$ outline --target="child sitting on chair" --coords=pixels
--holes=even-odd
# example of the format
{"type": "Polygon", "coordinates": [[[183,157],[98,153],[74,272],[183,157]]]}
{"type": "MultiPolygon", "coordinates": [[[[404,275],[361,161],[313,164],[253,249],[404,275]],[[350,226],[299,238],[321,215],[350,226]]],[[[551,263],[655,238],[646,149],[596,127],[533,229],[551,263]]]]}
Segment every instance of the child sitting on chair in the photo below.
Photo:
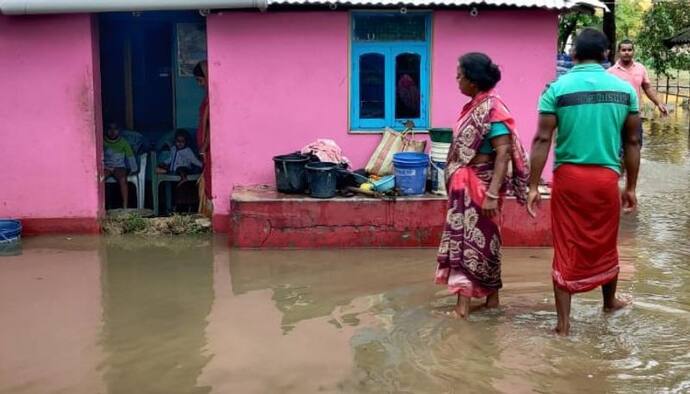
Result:
{"type": "Polygon", "coordinates": [[[107,178],[113,176],[119,185],[124,209],[128,209],[128,191],[127,176],[129,172],[136,172],[138,168],[137,162],[131,147],[127,141],[120,136],[120,131],[115,123],[109,123],[104,140],[104,152],[103,156],[104,170],[104,177],[107,178]]]}
{"type": "Polygon", "coordinates": [[[177,130],[175,134],[175,141],[173,146],[171,147],[169,159],[159,165],[156,171],[159,174],[175,174],[179,175],[181,179],[178,186],[187,181],[187,175],[192,174],[200,173],[203,164],[196,156],[192,150],[188,145],[189,137],[188,133],[184,130],[177,130]]]}

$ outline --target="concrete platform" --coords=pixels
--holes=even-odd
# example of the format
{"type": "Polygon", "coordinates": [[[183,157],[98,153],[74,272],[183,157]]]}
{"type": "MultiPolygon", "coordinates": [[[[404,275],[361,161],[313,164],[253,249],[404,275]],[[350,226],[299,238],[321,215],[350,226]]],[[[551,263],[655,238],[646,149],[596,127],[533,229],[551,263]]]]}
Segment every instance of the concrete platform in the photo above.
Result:
{"type": "MultiPolygon", "coordinates": [[[[281,194],[267,186],[235,188],[232,195],[229,240],[231,246],[242,248],[327,248],[380,247],[438,247],[446,212],[446,198],[432,195],[420,197],[398,198],[393,201],[362,197],[343,198],[339,197],[327,200],[313,199],[306,196],[281,194]]],[[[543,199],[539,217],[535,219],[530,218],[523,206],[519,205],[515,199],[507,199],[504,206],[502,231],[504,247],[539,247],[552,245],[550,226],[550,205],[547,197],[543,199]]]]}

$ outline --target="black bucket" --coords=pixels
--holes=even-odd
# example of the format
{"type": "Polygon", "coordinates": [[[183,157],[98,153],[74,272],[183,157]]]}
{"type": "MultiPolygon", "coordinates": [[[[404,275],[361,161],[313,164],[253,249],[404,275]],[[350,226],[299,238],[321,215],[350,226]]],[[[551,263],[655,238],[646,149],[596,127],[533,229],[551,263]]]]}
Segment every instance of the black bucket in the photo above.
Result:
{"type": "Polygon", "coordinates": [[[295,194],[299,194],[304,192],[306,188],[306,183],[305,164],[310,161],[310,157],[296,153],[283,155],[273,157],[274,164],[277,190],[282,193],[295,194]]]}
{"type": "Polygon", "coordinates": [[[330,198],[334,197],[336,193],[337,177],[336,170],[338,166],[334,163],[318,162],[310,163],[305,166],[310,193],[310,196],[316,198],[330,198]]]}
{"type": "Polygon", "coordinates": [[[359,171],[350,171],[345,168],[339,167],[336,168],[337,184],[337,190],[344,190],[348,187],[359,187],[363,183],[368,182],[369,178],[359,173],[359,171]]]}

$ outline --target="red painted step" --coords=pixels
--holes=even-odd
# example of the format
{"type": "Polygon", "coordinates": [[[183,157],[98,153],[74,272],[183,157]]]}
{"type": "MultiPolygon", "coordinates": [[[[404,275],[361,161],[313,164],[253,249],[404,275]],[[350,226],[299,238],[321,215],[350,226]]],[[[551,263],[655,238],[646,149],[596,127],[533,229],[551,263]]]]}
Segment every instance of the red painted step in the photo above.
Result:
{"type": "MultiPolygon", "coordinates": [[[[430,195],[421,197],[401,198],[391,201],[363,197],[337,198],[322,200],[301,196],[284,195],[265,187],[235,188],[231,200],[230,231],[230,245],[241,248],[326,248],[381,247],[438,247],[446,212],[446,198],[430,195]]],[[[550,226],[550,202],[545,198],[542,202],[540,213],[537,219],[531,219],[524,208],[513,199],[507,199],[504,204],[502,233],[505,247],[539,247],[552,245],[550,226]]]]}

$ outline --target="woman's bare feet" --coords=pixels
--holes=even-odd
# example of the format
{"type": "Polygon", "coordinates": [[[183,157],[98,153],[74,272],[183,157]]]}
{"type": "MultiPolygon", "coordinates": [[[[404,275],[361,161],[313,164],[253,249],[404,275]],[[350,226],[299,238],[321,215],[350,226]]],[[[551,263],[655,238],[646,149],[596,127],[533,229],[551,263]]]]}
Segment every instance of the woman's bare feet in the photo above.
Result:
{"type": "Polygon", "coordinates": [[[485,298],[487,299],[486,300],[485,307],[491,309],[498,308],[500,304],[499,295],[499,291],[497,290],[485,298]]]}
{"type": "Polygon", "coordinates": [[[471,298],[460,295],[458,295],[458,301],[454,311],[459,318],[467,319],[469,317],[471,304],[471,298]]]}
{"type": "MultiPolygon", "coordinates": [[[[450,311],[436,311],[432,312],[434,315],[441,316],[453,319],[468,319],[471,313],[482,309],[487,307],[486,303],[472,305],[470,297],[466,297],[458,294],[458,300],[456,306],[450,311]]],[[[496,306],[498,301],[496,298],[496,306]]]]}

